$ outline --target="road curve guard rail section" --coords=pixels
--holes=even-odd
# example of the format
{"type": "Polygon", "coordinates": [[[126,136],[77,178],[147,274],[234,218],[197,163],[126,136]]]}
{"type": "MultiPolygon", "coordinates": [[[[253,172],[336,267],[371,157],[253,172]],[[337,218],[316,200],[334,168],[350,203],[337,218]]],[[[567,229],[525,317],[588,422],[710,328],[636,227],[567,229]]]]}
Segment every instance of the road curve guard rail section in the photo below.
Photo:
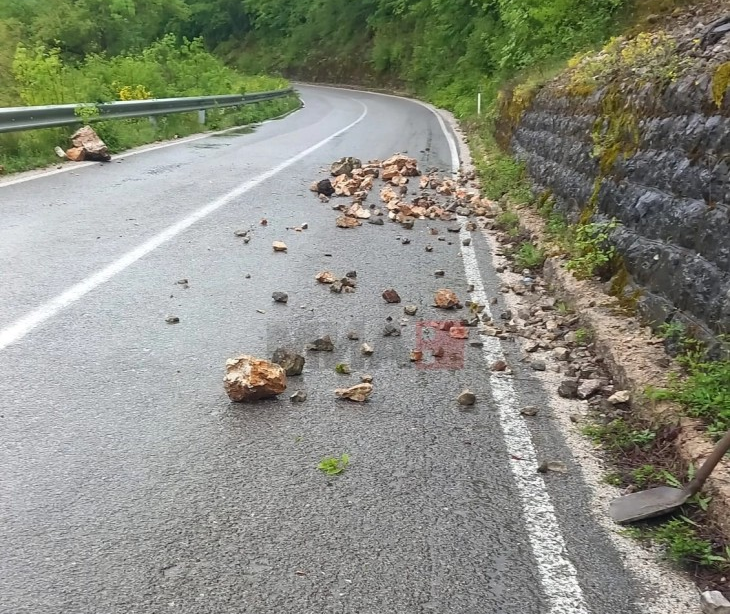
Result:
{"type": "Polygon", "coordinates": [[[4,133],[56,127],[108,120],[148,117],[186,112],[203,111],[210,109],[234,107],[266,101],[295,94],[293,87],[288,89],[239,95],[228,95],[140,100],[93,104],[89,103],[58,105],[0,108],[0,133],[4,133]],[[86,108],[96,108],[99,114],[92,117],[82,117],[76,110],[86,108]]]}

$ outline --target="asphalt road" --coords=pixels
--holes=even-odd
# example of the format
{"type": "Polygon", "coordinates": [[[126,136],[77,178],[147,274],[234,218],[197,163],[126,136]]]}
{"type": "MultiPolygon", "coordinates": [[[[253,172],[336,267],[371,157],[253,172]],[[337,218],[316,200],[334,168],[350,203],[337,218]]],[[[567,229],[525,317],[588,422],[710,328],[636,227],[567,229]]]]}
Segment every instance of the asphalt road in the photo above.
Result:
{"type": "Polygon", "coordinates": [[[435,289],[448,286],[466,299],[468,282],[488,296],[500,295],[483,237],[474,234],[474,249],[462,249],[457,234],[436,242],[423,222],[408,232],[409,246],[395,223],[345,230],[334,228],[335,213],[307,190],[338,157],[382,158],[401,150],[419,158],[421,166],[451,170],[453,158],[447,137],[434,112],[413,102],[357,92],[302,87],[305,109],[249,133],[213,136],[0,187],[0,613],[9,614],[275,613],[280,614],[487,614],[640,613],[635,604],[647,594],[590,514],[590,495],[548,410],[526,425],[515,408],[544,401],[547,393],[521,366],[509,382],[491,375],[485,361],[501,348],[465,348],[463,364],[444,370],[416,369],[408,359],[419,321],[444,319],[430,306],[435,289]],[[308,402],[293,405],[287,396],[246,406],[229,404],[221,386],[225,359],[241,353],[267,356],[279,345],[301,346],[323,333],[331,335],[337,348],[332,355],[309,355],[304,376],[290,379],[290,391],[307,390],[308,402]],[[420,309],[396,339],[381,336],[388,315],[399,323],[403,306],[385,304],[379,295],[390,286],[420,309]],[[372,401],[362,406],[335,401],[333,389],[358,382],[365,371],[375,376],[372,401]],[[324,268],[341,274],[357,270],[356,293],[335,296],[313,279],[324,268]],[[567,461],[569,473],[539,475],[513,457],[522,446],[525,465],[534,456],[567,461]],[[321,458],[348,452],[351,466],[339,476],[328,477],[316,469],[321,458]],[[453,399],[466,386],[480,397],[473,412],[461,412],[453,399]],[[373,358],[363,359],[346,333],[353,330],[376,348],[373,358]],[[337,362],[350,362],[354,372],[350,377],[333,372],[337,362]],[[232,233],[241,227],[254,228],[249,245],[232,233]],[[288,305],[272,304],[271,293],[288,291],[288,305]],[[288,254],[272,253],[274,239],[287,242],[288,254]],[[164,322],[169,314],[181,317],[177,326],[164,322]],[[305,233],[286,229],[307,222],[305,233]],[[188,290],[174,283],[187,277],[188,290]]]}

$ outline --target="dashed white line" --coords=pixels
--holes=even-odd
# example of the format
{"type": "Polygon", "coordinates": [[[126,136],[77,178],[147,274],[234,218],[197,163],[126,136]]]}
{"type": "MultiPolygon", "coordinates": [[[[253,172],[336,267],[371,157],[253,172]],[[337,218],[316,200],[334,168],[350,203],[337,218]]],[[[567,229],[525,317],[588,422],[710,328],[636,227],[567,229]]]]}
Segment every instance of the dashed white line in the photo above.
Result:
{"type": "Polygon", "coordinates": [[[136,248],[122,256],[101,270],[93,274],[37,308],[0,331],[0,351],[21,339],[35,328],[113,277],[205,217],[304,158],[360,123],[368,114],[367,106],[360,102],[363,112],[355,121],[301,152],[255,178],[247,181],[203,207],[198,209],[183,219],[154,236],[136,248]]]}

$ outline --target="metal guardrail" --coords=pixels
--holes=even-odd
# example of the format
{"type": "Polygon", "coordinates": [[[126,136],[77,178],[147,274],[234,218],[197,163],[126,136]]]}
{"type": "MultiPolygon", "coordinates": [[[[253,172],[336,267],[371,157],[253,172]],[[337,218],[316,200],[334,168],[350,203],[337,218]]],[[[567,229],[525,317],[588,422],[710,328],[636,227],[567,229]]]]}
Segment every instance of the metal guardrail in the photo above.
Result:
{"type": "Polygon", "coordinates": [[[205,110],[209,109],[233,107],[285,97],[294,93],[292,87],[288,89],[239,95],[230,95],[157,99],[91,104],[74,104],[43,106],[0,108],[0,133],[48,128],[106,120],[135,118],[205,110]],[[100,115],[90,118],[83,118],[77,115],[77,109],[88,106],[97,108],[100,115]]]}

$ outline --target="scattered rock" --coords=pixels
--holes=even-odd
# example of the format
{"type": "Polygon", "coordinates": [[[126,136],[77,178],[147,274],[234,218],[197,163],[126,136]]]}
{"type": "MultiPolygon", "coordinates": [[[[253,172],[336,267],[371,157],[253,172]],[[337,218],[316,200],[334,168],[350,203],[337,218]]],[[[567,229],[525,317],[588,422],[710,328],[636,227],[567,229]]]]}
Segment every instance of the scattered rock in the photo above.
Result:
{"type": "Polygon", "coordinates": [[[507,363],[503,360],[498,360],[492,364],[490,368],[492,372],[502,372],[506,370],[507,368],[507,363]]]}
{"type": "Polygon", "coordinates": [[[566,348],[558,347],[553,349],[553,355],[557,361],[567,361],[570,356],[570,351],[566,348]]]}
{"type": "Polygon", "coordinates": [[[240,229],[233,232],[236,237],[247,237],[250,231],[246,229],[240,229]]]}
{"type": "Polygon", "coordinates": [[[362,163],[359,159],[351,157],[343,157],[331,165],[330,170],[332,176],[336,177],[342,175],[351,176],[353,171],[362,167],[362,163]]]}
{"type": "Polygon", "coordinates": [[[403,245],[407,245],[411,243],[411,240],[407,238],[403,238],[401,241],[401,242],[403,245]]]}
{"type": "Polygon", "coordinates": [[[224,380],[224,388],[230,399],[235,402],[243,402],[276,396],[286,391],[286,375],[284,370],[280,365],[247,355],[226,360],[226,372],[224,380]]]}
{"type": "Polygon", "coordinates": [[[476,395],[469,390],[465,390],[457,397],[457,401],[460,405],[465,406],[473,406],[476,401],[476,395]]]}
{"type": "Polygon", "coordinates": [[[431,252],[433,251],[433,247],[431,245],[428,245],[424,247],[426,252],[431,252]]]}
{"type": "Polygon", "coordinates": [[[418,310],[418,306],[414,305],[406,305],[404,308],[404,313],[409,316],[415,316],[418,310]]]}
{"type": "Polygon", "coordinates": [[[189,282],[188,279],[187,279],[184,278],[177,281],[176,284],[183,286],[188,286],[189,282]]]}
{"type": "Polygon", "coordinates": [[[345,277],[349,279],[356,279],[357,277],[357,272],[353,270],[346,273],[345,277]]]}
{"type": "Polygon", "coordinates": [[[268,224],[268,222],[266,218],[262,218],[260,221],[260,225],[263,226],[267,226],[268,224]]]}
{"type": "Polygon", "coordinates": [[[277,364],[283,368],[287,376],[298,376],[302,374],[305,363],[305,358],[299,354],[292,350],[283,347],[276,349],[272,357],[271,362],[277,364]]]}
{"type": "Polygon", "coordinates": [[[465,246],[470,246],[471,244],[471,238],[464,238],[462,241],[462,245],[465,246]]]}
{"type": "Polygon", "coordinates": [[[569,378],[562,381],[559,386],[558,391],[559,396],[568,399],[574,399],[578,397],[578,380],[573,378],[569,378]]]}
{"type": "Polygon", "coordinates": [[[307,349],[311,351],[325,351],[330,352],[334,350],[334,345],[329,335],[316,339],[307,346],[307,349]]]}
{"type": "Polygon", "coordinates": [[[285,305],[288,301],[288,294],[284,292],[277,292],[279,291],[272,293],[272,298],[275,302],[280,303],[284,303],[285,305]]]}
{"type": "MultiPolygon", "coordinates": [[[[87,125],[76,131],[71,137],[73,148],[83,152],[81,160],[103,161],[105,162],[111,160],[111,156],[106,145],[91,127],[87,125]]],[[[67,153],[67,157],[72,158],[67,153]]]]}
{"type": "Polygon", "coordinates": [[[438,270],[434,271],[434,276],[439,277],[444,277],[445,275],[445,271],[443,270],[438,270]]]}
{"type": "Polygon", "coordinates": [[[180,318],[176,316],[172,315],[165,317],[165,322],[169,324],[176,324],[180,322],[180,318]]]}
{"type": "Polygon", "coordinates": [[[372,383],[374,378],[373,377],[373,376],[369,374],[365,374],[361,376],[361,382],[364,383],[372,383]]]}
{"type": "Polygon", "coordinates": [[[535,406],[526,406],[520,410],[520,414],[526,416],[531,416],[529,417],[536,416],[539,412],[539,408],[535,406]]]}
{"type": "Polygon", "coordinates": [[[340,228],[344,228],[346,229],[350,228],[354,228],[361,225],[361,223],[356,217],[341,216],[336,219],[336,226],[340,228]]]}
{"type": "Polygon", "coordinates": [[[298,391],[296,392],[290,396],[290,399],[292,403],[302,403],[306,401],[307,399],[307,393],[304,391],[298,391]]]}
{"type": "Polygon", "coordinates": [[[423,357],[423,352],[420,350],[412,350],[410,353],[410,361],[413,362],[418,362],[422,361],[423,357]]]}
{"type": "Polygon", "coordinates": [[[608,402],[614,405],[616,405],[630,402],[631,392],[627,390],[622,390],[616,392],[608,398],[608,402]]]}
{"type": "Polygon", "coordinates": [[[540,343],[536,341],[528,341],[524,347],[525,352],[529,353],[533,353],[538,351],[540,348],[540,343]]]}
{"type": "Polygon", "coordinates": [[[469,329],[465,327],[461,326],[454,326],[449,329],[449,337],[456,339],[469,339],[469,329]]]}
{"type": "Polygon", "coordinates": [[[589,398],[598,393],[601,389],[602,384],[600,380],[594,379],[588,379],[590,380],[585,380],[580,383],[577,394],[578,398],[584,400],[589,398]]]}
{"type": "Polygon", "coordinates": [[[530,364],[531,368],[535,371],[542,372],[546,371],[547,366],[545,362],[546,361],[538,360],[534,360],[530,362],[530,364]]]}
{"type": "Polygon", "coordinates": [[[446,289],[439,289],[435,294],[434,299],[434,303],[437,308],[444,309],[452,309],[456,307],[460,304],[457,295],[452,290],[446,289]]]}
{"type": "Polygon", "coordinates": [[[567,473],[567,466],[563,463],[559,461],[544,461],[538,466],[537,471],[539,473],[546,473],[550,472],[567,473]]]}
{"type": "Polygon", "coordinates": [[[384,225],[384,221],[382,217],[378,217],[374,218],[369,218],[368,223],[375,225],[384,225]]]}
{"type": "Polygon", "coordinates": [[[286,244],[280,241],[274,241],[272,245],[274,251],[277,252],[287,252],[287,248],[286,244]]]}
{"type": "Polygon", "coordinates": [[[401,336],[401,330],[397,327],[390,323],[388,323],[384,328],[383,335],[386,337],[396,336],[401,336]]]}
{"type": "Polygon", "coordinates": [[[350,331],[349,333],[348,331],[347,338],[350,340],[354,340],[352,341],[359,340],[359,333],[358,333],[355,331],[350,331]]]}
{"type": "Polygon", "coordinates": [[[336,192],[332,184],[330,179],[324,179],[320,181],[312,184],[311,190],[317,193],[326,197],[330,197],[336,192]]]}
{"type": "Polygon", "coordinates": [[[724,597],[722,593],[718,591],[706,591],[701,594],[701,607],[703,614],[730,614],[730,601],[724,597]]]}
{"type": "Polygon", "coordinates": [[[335,372],[339,374],[347,375],[351,374],[351,369],[349,365],[345,363],[338,363],[335,368],[335,372]]]}
{"type": "Polygon", "coordinates": [[[365,402],[371,394],[373,390],[373,385],[370,383],[361,383],[349,388],[335,390],[336,397],[356,402],[365,402]]]}
{"type": "Polygon", "coordinates": [[[399,295],[396,290],[392,289],[386,289],[382,294],[383,299],[390,304],[400,303],[401,299],[399,295]]]}
{"type": "Polygon", "coordinates": [[[470,347],[478,348],[482,348],[484,346],[484,342],[480,340],[473,340],[469,342],[470,347]]]}
{"type": "Polygon", "coordinates": [[[336,278],[331,272],[327,271],[322,271],[315,276],[316,281],[323,284],[331,284],[335,282],[336,278]]]}
{"type": "Polygon", "coordinates": [[[367,343],[363,343],[361,347],[361,353],[366,356],[370,356],[374,353],[374,349],[368,344],[367,343]]]}

